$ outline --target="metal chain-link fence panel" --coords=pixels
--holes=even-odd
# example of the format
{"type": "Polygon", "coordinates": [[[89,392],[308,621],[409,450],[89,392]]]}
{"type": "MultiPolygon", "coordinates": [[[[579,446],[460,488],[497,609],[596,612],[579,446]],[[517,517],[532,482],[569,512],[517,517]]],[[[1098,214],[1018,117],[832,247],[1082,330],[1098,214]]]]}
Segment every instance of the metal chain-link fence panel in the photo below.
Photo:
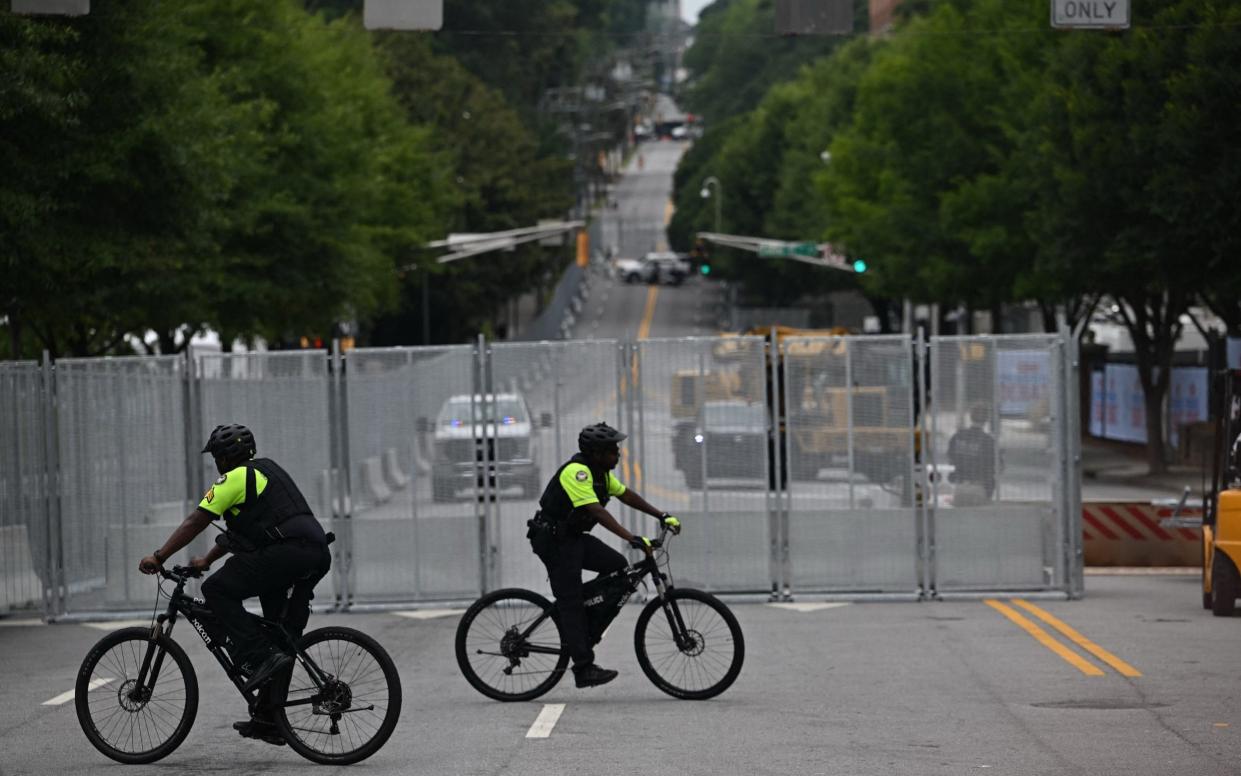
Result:
{"type": "MultiPolygon", "coordinates": [[[[546,572],[529,547],[525,528],[550,477],[575,452],[578,430],[601,419],[629,433],[617,475],[654,505],[684,518],[686,531],[674,541],[676,583],[719,591],[893,594],[1080,589],[1072,342],[1059,336],[943,337],[916,348],[908,337],[789,337],[772,344],[760,337],[558,342],[356,350],[343,356],[317,351],[63,360],[54,365],[14,362],[0,367],[0,611],[35,608],[50,614],[146,608],[155,587],[135,571],[138,560],[163,543],[218,474],[200,448],[215,424],[241,422],[255,430],[259,451],[289,470],[325,527],[337,533],[332,574],[317,589],[318,605],[467,599],[485,590],[514,585],[547,591],[546,572]]],[[[655,534],[655,522],[614,501],[608,508],[634,533],[655,534]]],[[[208,531],[176,560],[204,553],[215,536],[208,531]]],[[[627,553],[618,540],[598,529],[600,537],[627,553]]]]}
{"type": "Polygon", "coordinates": [[[47,456],[46,395],[40,365],[32,361],[0,362],[0,614],[18,610],[44,610],[44,591],[56,587],[51,572],[52,525],[49,516],[48,475],[51,467],[47,456]]]}
{"type": "MultiPolygon", "coordinates": [[[[678,584],[722,591],[769,591],[773,577],[773,539],[776,534],[771,499],[768,457],[770,426],[767,401],[766,341],[760,337],[748,337],[657,339],[635,342],[626,372],[627,405],[632,431],[621,473],[626,484],[636,488],[650,503],[684,519],[684,532],[673,541],[673,569],[678,584]]],[[[638,515],[634,528],[648,535],[658,529],[648,517],[638,515]]]]}
{"type": "Polygon", "coordinates": [[[349,592],[353,603],[469,598],[481,591],[476,430],[472,420],[482,409],[476,389],[476,351],[470,346],[444,347],[360,349],[345,354],[345,397],[351,499],[348,537],[352,560],[349,592]]]}
{"type": "MultiPolygon", "coordinates": [[[[619,411],[621,353],[616,342],[607,340],[493,344],[489,349],[489,369],[487,373],[489,415],[497,421],[488,425],[488,496],[485,500],[493,568],[488,588],[518,586],[548,592],[547,570],[533,553],[526,537],[528,519],[533,517],[544,489],[557,470],[578,452],[577,437],[582,427],[602,421],[625,430],[619,411]]],[[[598,527],[593,533],[623,552],[619,539],[598,527]]],[[[619,502],[608,505],[614,515],[619,515],[619,502]]]]}
{"type": "Polygon", "coordinates": [[[66,612],[149,607],[155,596],[155,583],[137,572],[138,561],[159,547],[193,507],[187,489],[185,418],[187,385],[184,358],[172,356],[60,360],[55,364],[63,576],[66,592],[64,607],[66,612]]]}
{"type": "Polygon", "coordinates": [[[1063,339],[1053,335],[938,337],[930,341],[930,410],[925,419],[930,457],[928,511],[933,538],[932,586],[937,591],[1067,588],[1064,547],[1069,520],[1064,508],[1065,466],[1063,339]]]}
{"type": "MultiPolygon", "coordinates": [[[[333,500],[340,500],[337,476],[333,474],[331,392],[328,353],[318,350],[236,354],[201,354],[197,360],[197,388],[199,400],[195,449],[199,451],[215,425],[238,423],[248,426],[255,435],[258,457],[272,459],[287,471],[326,530],[339,532],[333,500]]],[[[349,558],[344,549],[346,542],[340,540],[332,546],[333,570],[316,588],[316,605],[330,604],[339,595],[341,575],[347,572],[349,558]]],[[[204,488],[218,476],[211,456],[198,454],[199,486],[204,488]]],[[[205,532],[198,541],[212,542],[215,536],[205,532]]]]}
{"type": "Polygon", "coordinates": [[[785,586],[794,591],[841,591],[913,594],[919,583],[919,529],[913,488],[915,468],[914,401],[914,350],[908,336],[784,337],[780,344],[784,459],[787,463],[788,557],[785,586]]]}

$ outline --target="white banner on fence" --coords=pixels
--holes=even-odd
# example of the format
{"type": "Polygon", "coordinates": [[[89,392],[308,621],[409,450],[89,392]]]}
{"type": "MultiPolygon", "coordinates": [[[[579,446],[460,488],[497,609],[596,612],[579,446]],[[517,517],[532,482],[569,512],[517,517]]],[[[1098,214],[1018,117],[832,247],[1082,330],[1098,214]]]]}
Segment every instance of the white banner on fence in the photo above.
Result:
{"type": "Polygon", "coordinates": [[[1049,388],[1051,381],[1049,354],[1043,350],[1014,350],[997,352],[997,379],[1000,403],[999,410],[1003,416],[1031,416],[1032,412],[1041,408],[1045,411],[1049,404],[1049,388]]]}
{"type": "Polygon", "coordinates": [[[1089,434],[1101,438],[1105,437],[1105,417],[1106,413],[1105,384],[1105,373],[1101,370],[1091,372],[1091,389],[1089,434]]]}
{"type": "Polygon", "coordinates": [[[1169,410],[1169,444],[1175,448],[1179,443],[1179,432],[1182,425],[1208,419],[1208,404],[1208,369],[1204,367],[1182,367],[1173,369],[1168,406],[1169,410]]]}
{"type": "Polygon", "coordinates": [[[1147,442],[1144,398],[1137,367],[1129,364],[1108,364],[1106,368],[1105,409],[1104,427],[1106,438],[1141,443],[1147,442]]]}
{"type": "MultiPolygon", "coordinates": [[[[1127,364],[1108,364],[1105,372],[1094,372],[1091,377],[1091,404],[1090,435],[1121,441],[1145,443],[1147,439],[1144,397],[1136,366],[1127,364]]],[[[1208,370],[1203,367],[1174,367],[1169,388],[1167,423],[1169,444],[1175,447],[1179,442],[1179,430],[1182,425],[1208,419],[1208,370]]]]}

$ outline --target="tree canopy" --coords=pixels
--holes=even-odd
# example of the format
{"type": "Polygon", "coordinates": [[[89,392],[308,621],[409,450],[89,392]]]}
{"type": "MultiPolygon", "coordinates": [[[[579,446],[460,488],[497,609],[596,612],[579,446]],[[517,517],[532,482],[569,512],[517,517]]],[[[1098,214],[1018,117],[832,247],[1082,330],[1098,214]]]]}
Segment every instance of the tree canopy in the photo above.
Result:
{"type": "MultiPolygon", "coordinates": [[[[704,176],[719,176],[724,193],[724,231],[785,239],[822,238],[868,263],[861,287],[872,300],[906,299],[997,311],[1003,303],[1038,300],[1049,314],[1057,306],[1081,316],[1103,295],[1117,302],[1133,337],[1146,394],[1153,466],[1161,465],[1160,434],[1172,349],[1190,305],[1202,299],[1233,327],[1239,324],[1236,193],[1241,169],[1241,104],[1222,96],[1238,94],[1241,7],[1223,0],[1134,0],[1134,28],[1120,33],[1052,31],[1046,23],[1046,4],[1035,0],[941,0],[909,9],[889,36],[872,42],[854,41],[772,87],[761,72],[730,87],[739,96],[755,83],[764,87],[761,102],[709,131],[700,148],[686,155],[676,178],[677,217],[671,234],[683,243],[696,231],[712,229],[712,213],[695,199],[704,176]]],[[[857,277],[747,258],[724,262],[725,275],[743,283],[751,296],[767,303],[785,303],[857,277]]],[[[696,86],[745,77],[730,66],[703,72],[696,86]]],[[[717,26],[746,3],[735,0],[716,12],[717,26]]]]}
{"type": "Polygon", "coordinates": [[[435,340],[457,340],[488,326],[508,299],[548,281],[561,262],[538,246],[440,269],[420,246],[454,231],[503,230],[564,214],[572,201],[573,169],[567,142],[544,130],[536,109],[544,87],[578,79],[586,68],[642,28],[647,0],[559,0],[553,3],[449,2],[449,25],[462,34],[370,33],[361,28],[358,0],[188,0],[181,2],[102,3],[80,18],[0,15],[0,256],[5,274],[0,284],[0,356],[83,355],[180,349],[198,330],[215,329],[226,345],[237,337],[275,343],[333,335],[344,322],[359,322],[363,336],[404,343],[417,342],[420,298],[411,292],[426,271],[437,273],[435,340]]]}

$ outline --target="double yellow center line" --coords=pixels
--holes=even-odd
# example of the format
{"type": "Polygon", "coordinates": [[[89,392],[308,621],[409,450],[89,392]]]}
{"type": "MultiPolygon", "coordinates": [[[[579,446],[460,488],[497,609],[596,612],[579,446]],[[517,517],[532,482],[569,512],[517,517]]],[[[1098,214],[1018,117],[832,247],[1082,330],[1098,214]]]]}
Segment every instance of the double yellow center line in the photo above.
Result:
{"type": "MultiPolygon", "coordinates": [[[[1101,647],[1070,626],[1043,609],[1023,599],[1011,599],[1010,603],[1028,612],[1049,625],[1078,647],[1096,658],[1122,675],[1128,677],[1139,677],[1143,675],[1136,668],[1101,647]]],[[[996,610],[1023,629],[1037,641],[1087,676],[1102,676],[1106,672],[1058,640],[1037,624],[1012,607],[994,599],[985,599],[984,603],[996,610]]]]}

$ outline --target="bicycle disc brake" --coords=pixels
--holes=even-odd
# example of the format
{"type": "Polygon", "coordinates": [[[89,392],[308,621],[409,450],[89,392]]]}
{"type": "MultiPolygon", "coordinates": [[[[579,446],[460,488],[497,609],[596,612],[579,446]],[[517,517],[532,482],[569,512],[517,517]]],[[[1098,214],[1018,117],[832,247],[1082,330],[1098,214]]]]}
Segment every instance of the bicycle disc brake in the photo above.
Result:
{"type": "Polygon", "coordinates": [[[684,635],[677,635],[676,640],[678,648],[682,653],[692,657],[696,657],[702,654],[705,649],[705,640],[702,634],[695,630],[686,628],[684,635]]]}

